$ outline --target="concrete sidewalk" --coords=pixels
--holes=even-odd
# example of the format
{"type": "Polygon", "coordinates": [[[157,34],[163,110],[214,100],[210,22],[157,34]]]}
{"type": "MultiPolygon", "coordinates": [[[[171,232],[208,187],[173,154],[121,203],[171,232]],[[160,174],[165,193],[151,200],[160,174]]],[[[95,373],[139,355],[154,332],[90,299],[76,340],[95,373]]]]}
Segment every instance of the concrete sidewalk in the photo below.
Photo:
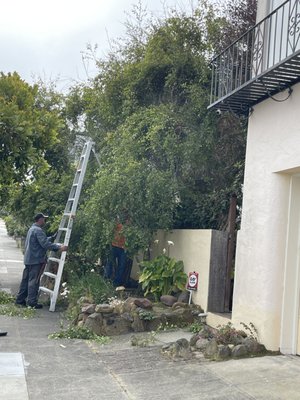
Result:
{"type": "MultiPolygon", "coordinates": [[[[130,334],[113,339],[110,345],[101,346],[80,340],[48,340],[48,334],[59,330],[62,317],[58,312],[52,313],[45,309],[37,311],[37,317],[26,320],[21,318],[0,316],[0,329],[8,331],[8,337],[0,337],[0,400],[70,400],[76,398],[83,400],[103,399],[111,400],[134,399],[157,400],[208,399],[241,400],[252,399],[279,400],[300,400],[300,357],[280,356],[256,358],[223,362],[210,362],[202,359],[174,362],[164,358],[160,353],[160,345],[191,334],[182,331],[161,333],[157,337],[159,341],[150,347],[140,348],[130,346],[130,334]]],[[[14,295],[19,285],[23,268],[21,251],[17,247],[15,241],[7,236],[4,224],[0,220],[0,289],[11,290],[14,295]]]]}

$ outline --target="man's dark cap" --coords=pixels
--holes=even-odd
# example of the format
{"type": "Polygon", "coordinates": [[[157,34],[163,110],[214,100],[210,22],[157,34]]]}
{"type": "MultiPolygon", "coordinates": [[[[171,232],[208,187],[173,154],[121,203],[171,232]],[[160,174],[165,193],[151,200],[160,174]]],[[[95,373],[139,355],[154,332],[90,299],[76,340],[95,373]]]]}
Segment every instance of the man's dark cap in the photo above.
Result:
{"type": "Polygon", "coordinates": [[[39,213],[35,215],[34,220],[36,222],[41,218],[48,218],[48,216],[43,214],[44,213],[39,213]]]}

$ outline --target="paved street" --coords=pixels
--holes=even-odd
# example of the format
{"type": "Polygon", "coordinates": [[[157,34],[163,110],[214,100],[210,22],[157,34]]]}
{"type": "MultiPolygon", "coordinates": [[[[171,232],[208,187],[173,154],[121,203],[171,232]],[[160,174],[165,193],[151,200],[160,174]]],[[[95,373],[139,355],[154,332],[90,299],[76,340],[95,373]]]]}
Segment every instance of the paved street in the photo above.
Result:
{"type": "MultiPolygon", "coordinates": [[[[70,400],[76,398],[83,400],[121,400],[125,399],[150,400],[180,400],[184,399],[235,400],[259,399],[270,400],[300,400],[300,358],[291,356],[278,356],[226,361],[217,363],[199,359],[174,362],[164,358],[160,353],[160,345],[190,334],[186,332],[167,332],[158,335],[159,342],[150,347],[140,348],[130,346],[130,334],[114,338],[111,344],[103,346],[87,343],[81,340],[48,340],[48,334],[60,330],[60,321],[64,318],[58,312],[52,313],[44,309],[37,311],[37,317],[27,320],[15,317],[0,316],[0,329],[8,331],[8,337],[0,337],[0,400],[70,400]]],[[[21,252],[13,239],[7,236],[4,223],[0,220],[0,289],[16,293],[23,269],[21,252]]]]}

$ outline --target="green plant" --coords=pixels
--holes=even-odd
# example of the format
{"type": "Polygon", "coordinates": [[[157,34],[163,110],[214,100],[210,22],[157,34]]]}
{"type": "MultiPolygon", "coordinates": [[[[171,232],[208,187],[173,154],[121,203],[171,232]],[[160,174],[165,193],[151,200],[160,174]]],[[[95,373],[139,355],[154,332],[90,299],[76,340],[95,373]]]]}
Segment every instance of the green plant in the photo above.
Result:
{"type": "Polygon", "coordinates": [[[97,335],[93,332],[84,327],[72,326],[67,327],[69,328],[63,329],[62,329],[58,332],[53,333],[48,336],[49,339],[74,339],[91,340],[96,342],[100,344],[105,344],[109,343],[110,339],[109,337],[103,336],[99,336],[97,335]]]}
{"type": "Polygon", "coordinates": [[[81,275],[73,274],[69,276],[68,288],[67,297],[70,305],[75,305],[80,297],[86,297],[90,298],[93,302],[98,304],[107,301],[107,299],[113,297],[115,294],[115,289],[111,283],[96,272],[87,272],[81,275]]]}
{"type": "Polygon", "coordinates": [[[154,319],[154,315],[151,311],[141,310],[140,310],[138,314],[140,319],[149,321],[154,319]]]}
{"type": "Polygon", "coordinates": [[[194,322],[188,326],[189,331],[194,333],[198,333],[203,327],[203,323],[197,321],[195,322],[194,322]]]}
{"type": "Polygon", "coordinates": [[[154,295],[156,300],[158,301],[161,295],[169,295],[175,290],[184,290],[187,280],[187,275],[183,272],[184,266],[182,261],[177,261],[164,254],[158,256],[151,261],[144,261],[140,264],[142,269],[139,279],[139,281],[142,285],[142,289],[145,290],[145,296],[149,293],[154,295]]]}
{"type": "Polygon", "coordinates": [[[15,301],[15,297],[8,293],[4,291],[0,291],[0,303],[1,305],[6,304],[14,303],[15,301]]]}
{"type": "Polygon", "coordinates": [[[25,319],[31,318],[35,316],[36,314],[36,310],[32,308],[28,307],[26,308],[20,307],[14,304],[15,302],[15,297],[8,293],[3,291],[0,291],[0,315],[11,316],[21,317],[25,319]]]}
{"type": "Polygon", "coordinates": [[[32,308],[29,307],[25,308],[21,308],[17,306],[14,304],[1,304],[0,307],[0,315],[3,315],[13,317],[23,317],[21,318],[26,319],[33,318],[36,314],[36,310],[32,308]]]}

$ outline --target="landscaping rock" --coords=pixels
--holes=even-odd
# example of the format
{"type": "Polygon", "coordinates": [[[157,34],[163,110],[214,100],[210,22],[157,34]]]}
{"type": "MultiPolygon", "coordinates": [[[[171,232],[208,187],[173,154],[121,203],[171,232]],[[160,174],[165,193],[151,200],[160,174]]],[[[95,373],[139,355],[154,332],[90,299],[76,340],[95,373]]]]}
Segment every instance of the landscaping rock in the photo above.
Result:
{"type": "Polygon", "coordinates": [[[207,358],[215,359],[217,357],[218,351],[218,345],[216,340],[214,339],[213,339],[209,341],[204,351],[204,356],[207,358]]]}
{"type": "Polygon", "coordinates": [[[83,321],[83,323],[85,322],[89,315],[85,313],[80,313],[77,318],[77,322],[83,321]]]}
{"type": "MultiPolygon", "coordinates": [[[[231,356],[231,351],[228,345],[218,345],[218,349],[216,357],[216,360],[225,360],[230,358],[231,356]]],[[[206,339],[201,339],[204,340],[206,339]]]]}
{"type": "Polygon", "coordinates": [[[155,331],[160,327],[165,325],[166,321],[166,320],[163,315],[161,316],[156,316],[152,319],[151,320],[145,321],[146,330],[149,331],[155,331]]]}
{"type": "Polygon", "coordinates": [[[196,342],[194,347],[198,350],[202,351],[204,352],[209,343],[209,340],[207,339],[202,338],[198,338],[198,340],[196,342]]]}
{"type": "Polygon", "coordinates": [[[84,297],[80,297],[77,301],[77,304],[81,306],[88,305],[88,304],[92,304],[93,302],[91,298],[83,296],[84,297]]]}
{"type": "Polygon", "coordinates": [[[95,312],[98,313],[113,313],[114,309],[115,308],[111,305],[107,304],[98,304],[95,309],[95,312]]]}
{"type": "Polygon", "coordinates": [[[174,360],[179,359],[188,359],[191,357],[191,353],[188,340],[184,338],[183,338],[163,346],[162,345],[161,352],[164,356],[165,355],[174,360]]]}
{"type": "Polygon", "coordinates": [[[113,336],[123,334],[132,331],[131,322],[124,319],[119,316],[115,316],[117,317],[103,318],[104,331],[107,336],[113,336]]]}
{"type": "Polygon", "coordinates": [[[246,346],[244,344],[240,344],[235,346],[232,348],[232,357],[235,358],[239,358],[247,356],[249,353],[246,346]]]}
{"type": "Polygon", "coordinates": [[[197,333],[193,335],[190,340],[190,345],[191,347],[195,347],[196,343],[200,338],[201,337],[197,334],[199,333],[197,333]]]}
{"type": "Polygon", "coordinates": [[[188,308],[190,306],[186,303],[177,301],[178,302],[176,302],[172,305],[172,309],[184,308],[188,308]]]}
{"type": "Polygon", "coordinates": [[[98,335],[102,335],[106,333],[105,332],[103,326],[103,318],[101,314],[97,313],[92,313],[94,314],[89,315],[84,324],[85,327],[93,332],[98,335]]]}
{"type": "Polygon", "coordinates": [[[87,305],[86,305],[81,308],[81,312],[84,313],[88,314],[92,314],[96,311],[95,310],[96,305],[94,304],[89,304],[87,305]]]}
{"type": "Polygon", "coordinates": [[[190,295],[188,291],[184,291],[180,293],[177,299],[178,302],[187,303],[189,302],[189,297],[190,295]]]}
{"type": "Polygon", "coordinates": [[[169,295],[163,295],[160,297],[160,301],[167,306],[172,307],[173,304],[177,302],[177,298],[173,296],[169,295]]]}
{"type": "Polygon", "coordinates": [[[136,310],[137,308],[137,307],[134,303],[134,301],[137,299],[133,297],[128,297],[125,301],[123,305],[123,311],[126,312],[132,312],[136,310]]]}
{"type": "Polygon", "coordinates": [[[199,337],[207,339],[212,339],[214,337],[214,333],[212,329],[206,325],[204,325],[204,327],[200,330],[198,334],[199,336],[199,337]]]}
{"type": "Polygon", "coordinates": [[[131,326],[134,332],[144,332],[146,329],[146,321],[140,319],[139,315],[138,314],[134,314],[133,318],[133,322],[132,322],[131,326]]]}
{"type": "Polygon", "coordinates": [[[149,299],[143,298],[137,298],[134,300],[134,304],[138,307],[145,309],[152,309],[153,305],[151,301],[149,299]]]}
{"type": "Polygon", "coordinates": [[[259,343],[258,341],[253,338],[249,337],[248,337],[243,340],[243,343],[246,347],[249,353],[254,354],[262,354],[266,352],[266,349],[264,345],[259,343]]]}

